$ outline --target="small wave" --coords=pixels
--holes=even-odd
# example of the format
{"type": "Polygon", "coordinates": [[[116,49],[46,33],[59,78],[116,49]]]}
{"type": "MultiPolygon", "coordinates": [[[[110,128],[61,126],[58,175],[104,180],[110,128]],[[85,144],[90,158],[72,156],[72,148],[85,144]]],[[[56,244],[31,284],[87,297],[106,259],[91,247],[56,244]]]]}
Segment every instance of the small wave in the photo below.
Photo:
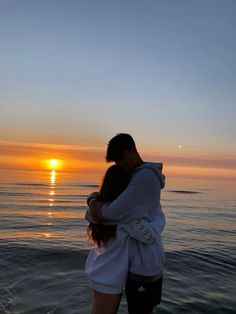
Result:
{"type": "Polygon", "coordinates": [[[81,187],[90,188],[97,188],[100,186],[96,184],[67,184],[67,186],[81,187]]]}
{"type": "Polygon", "coordinates": [[[202,272],[203,269],[208,269],[212,271],[215,270],[224,272],[229,271],[235,270],[236,264],[232,257],[234,254],[234,249],[226,248],[228,249],[214,250],[184,250],[181,252],[178,251],[174,252],[167,252],[167,262],[172,264],[173,269],[177,268],[180,272],[179,267],[183,271],[191,266],[193,273],[198,271],[202,272]],[[175,262],[178,261],[178,263],[175,262]]]}
{"type": "Polygon", "coordinates": [[[89,250],[89,247],[88,249],[61,247],[43,247],[39,248],[34,246],[30,246],[17,244],[8,244],[8,245],[0,243],[0,257],[6,261],[13,263],[21,263],[25,262],[33,264],[35,262],[49,262],[62,261],[60,262],[66,261],[71,264],[75,264],[83,267],[85,260],[89,250]]]}
{"type": "MultiPolygon", "coordinates": [[[[6,192],[0,191],[0,196],[23,196],[21,195],[26,196],[28,196],[41,195],[40,193],[33,193],[25,192],[27,193],[23,192],[6,192]]],[[[42,196],[43,195],[44,195],[43,193],[42,196]]]]}
{"type": "Polygon", "coordinates": [[[65,203],[55,203],[51,206],[45,202],[46,203],[39,204],[41,203],[33,204],[32,202],[27,204],[13,203],[9,204],[0,204],[0,208],[1,214],[7,215],[6,214],[8,210],[8,215],[14,219],[17,218],[12,216],[13,215],[17,215],[17,217],[21,216],[25,213],[27,212],[27,215],[33,216],[37,215],[41,216],[44,212],[52,211],[58,211],[62,212],[67,213],[71,211],[77,212],[81,211],[85,211],[89,208],[87,206],[82,203],[86,203],[85,202],[81,200],[81,203],[78,204],[74,201],[72,206],[71,202],[65,203]]]}
{"type": "Polygon", "coordinates": [[[166,192],[176,193],[191,194],[201,194],[202,192],[197,191],[183,190],[169,190],[166,192]]]}
{"type": "Polygon", "coordinates": [[[48,186],[48,184],[40,183],[26,183],[20,182],[18,183],[13,183],[13,185],[19,185],[22,186],[20,185],[25,186],[48,186]]]}
{"type": "MultiPolygon", "coordinates": [[[[17,196],[23,197],[21,196],[34,197],[38,197],[47,196],[48,198],[48,191],[42,192],[40,192],[40,191],[36,193],[30,192],[16,192],[0,191],[0,196],[12,196],[19,197],[17,196]]],[[[84,199],[88,199],[86,198],[90,195],[88,194],[72,194],[68,192],[69,193],[61,193],[57,192],[56,195],[57,199],[60,197],[67,197],[71,200],[74,196],[77,200],[79,198],[84,199]]]]}

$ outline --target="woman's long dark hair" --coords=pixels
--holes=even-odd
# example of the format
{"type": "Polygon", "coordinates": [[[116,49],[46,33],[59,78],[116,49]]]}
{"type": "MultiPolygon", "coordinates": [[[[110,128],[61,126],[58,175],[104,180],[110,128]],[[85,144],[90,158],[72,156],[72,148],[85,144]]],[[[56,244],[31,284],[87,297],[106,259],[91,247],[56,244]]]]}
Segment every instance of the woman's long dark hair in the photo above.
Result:
{"type": "MultiPolygon", "coordinates": [[[[125,190],[129,183],[129,174],[120,168],[115,165],[111,165],[106,172],[102,183],[100,188],[98,200],[102,202],[110,202],[117,198],[121,193],[121,192],[125,190]]],[[[88,237],[94,241],[99,247],[104,245],[111,239],[115,237],[116,233],[117,225],[106,225],[100,224],[90,223],[87,229],[88,237]]]]}

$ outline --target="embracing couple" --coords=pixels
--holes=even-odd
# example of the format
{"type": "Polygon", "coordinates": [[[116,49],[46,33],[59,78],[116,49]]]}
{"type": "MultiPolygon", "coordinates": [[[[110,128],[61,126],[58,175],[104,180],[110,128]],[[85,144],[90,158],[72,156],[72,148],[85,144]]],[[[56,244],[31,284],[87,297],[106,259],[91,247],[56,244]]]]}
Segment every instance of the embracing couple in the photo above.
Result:
{"type": "Polygon", "coordinates": [[[85,269],[91,287],[93,291],[92,314],[113,314],[117,313],[123,289],[125,287],[129,314],[146,314],[153,313],[154,307],[161,302],[164,255],[164,251],[161,238],[161,234],[165,225],[165,217],[160,204],[160,195],[166,179],[162,173],[162,163],[143,162],[136,148],[133,138],[129,134],[121,133],[110,139],[107,149],[106,158],[107,162],[115,162],[106,172],[99,192],[92,193],[87,200],[89,208],[86,213],[86,218],[89,222],[88,229],[89,238],[94,241],[95,246],[90,252],[87,258],[85,269]]]}

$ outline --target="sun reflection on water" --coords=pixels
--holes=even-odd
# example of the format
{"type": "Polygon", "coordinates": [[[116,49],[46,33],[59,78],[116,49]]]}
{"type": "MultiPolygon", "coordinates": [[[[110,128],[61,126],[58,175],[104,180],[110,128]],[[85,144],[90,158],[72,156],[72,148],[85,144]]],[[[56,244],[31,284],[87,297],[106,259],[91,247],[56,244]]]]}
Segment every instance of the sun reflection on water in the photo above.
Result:
{"type": "Polygon", "coordinates": [[[53,170],[52,169],[50,177],[51,189],[56,183],[56,172],[57,171],[53,170]]]}
{"type": "MultiPolygon", "coordinates": [[[[56,185],[57,172],[54,170],[53,169],[50,173],[50,188],[48,194],[49,195],[48,202],[50,209],[47,213],[48,217],[48,221],[49,220],[47,224],[50,227],[54,226],[53,225],[53,220],[52,222],[53,217],[53,213],[52,208],[54,205],[56,193],[55,191],[56,185]]],[[[52,235],[52,233],[50,232],[46,232],[43,234],[46,238],[50,238],[52,235]]]]}
{"type": "Polygon", "coordinates": [[[51,237],[51,233],[44,233],[44,235],[46,238],[50,238],[51,237]]]}

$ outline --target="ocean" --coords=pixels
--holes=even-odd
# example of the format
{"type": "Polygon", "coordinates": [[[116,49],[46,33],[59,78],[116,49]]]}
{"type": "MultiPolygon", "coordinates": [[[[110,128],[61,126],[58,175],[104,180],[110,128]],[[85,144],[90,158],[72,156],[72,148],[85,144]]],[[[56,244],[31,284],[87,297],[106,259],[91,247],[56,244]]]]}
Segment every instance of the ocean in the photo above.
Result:
{"type": "MultiPolygon", "coordinates": [[[[92,192],[97,190],[101,177],[94,175],[69,172],[12,170],[6,169],[0,171],[0,314],[89,314],[91,305],[91,293],[84,270],[85,259],[90,249],[86,234],[86,222],[84,218],[87,196],[92,192]]],[[[162,193],[162,205],[166,216],[167,224],[163,234],[163,241],[166,253],[166,261],[164,275],[162,303],[158,306],[157,313],[211,313],[218,314],[236,313],[236,225],[235,221],[236,205],[236,185],[234,181],[195,179],[167,178],[167,184],[162,193]]],[[[123,297],[118,313],[127,313],[125,297],[123,297]]]]}

